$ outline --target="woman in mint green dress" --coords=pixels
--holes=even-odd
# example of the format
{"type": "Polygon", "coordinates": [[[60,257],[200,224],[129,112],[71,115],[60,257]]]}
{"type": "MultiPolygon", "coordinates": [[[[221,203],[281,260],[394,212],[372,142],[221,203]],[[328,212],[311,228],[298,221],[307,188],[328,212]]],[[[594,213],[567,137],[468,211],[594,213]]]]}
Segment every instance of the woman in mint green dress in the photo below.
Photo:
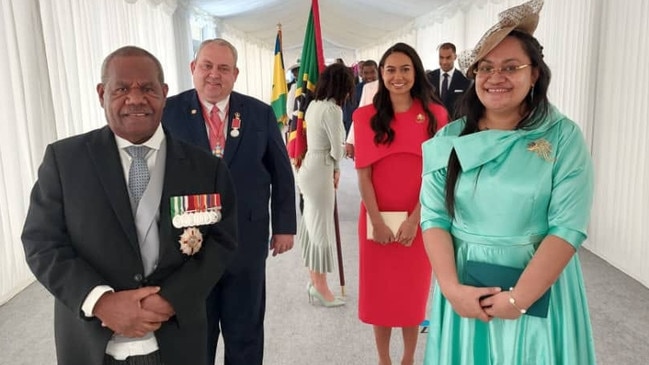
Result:
{"type": "Polygon", "coordinates": [[[463,107],[465,117],[450,124],[423,145],[424,164],[421,197],[421,223],[426,250],[437,277],[433,297],[425,365],[587,365],[596,364],[588,308],[580,264],[576,251],[585,240],[592,199],[593,177],[590,155],[579,127],[553,107],[546,98],[551,72],[543,59],[542,48],[532,34],[537,24],[542,1],[534,0],[500,14],[502,21],[486,33],[474,51],[460,56],[460,65],[475,82],[467,92],[463,107]]]}

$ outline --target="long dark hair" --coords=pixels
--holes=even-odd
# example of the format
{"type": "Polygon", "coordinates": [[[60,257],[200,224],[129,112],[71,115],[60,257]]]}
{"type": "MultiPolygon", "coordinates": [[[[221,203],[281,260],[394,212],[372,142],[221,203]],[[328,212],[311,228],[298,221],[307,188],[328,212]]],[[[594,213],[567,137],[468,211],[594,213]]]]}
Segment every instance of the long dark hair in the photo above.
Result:
{"type": "MultiPolygon", "coordinates": [[[[515,129],[521,129],[528,130],[536,128],[547,117],[549,110],[549,103],[547,95],[551,77],[551,72],[543,57],[543,48],[536,38],[526,33],[514,30],[507,36],[519,39],[524,51],[531,60],[532,67],[536,68],[539,73],[538,79],[523,102],[529,113],[517,124],[515,129]]],[[[478,131],[478,123],[485,111],[485,107],[479,99],[473,82],[461,99],[460,106],[460,115],[466,115],[466,124],[460,135],[467,135],[478,131]]],[[[450,216],[454,218],[455,198],[455,190],[461,167],[457,154],[452,150],[448,161],[445,195],[445,205],[450,216]]],[[[467,71],[473,72],[475,66],[467,71]]]]}
{"type": "Polygon", "coordinates": [[[385,86],[381,74],[387,57],[394,53],[403,53],[412,61],[415,73],[414,83],[410,91],[411,98],[420,100],[422,104],[429,121],[428,126],[428,131],[429,137],[433,137],[437,130],[437,120],[432,112],[428,109],[428,105],[433,102],[442,105],[441,100],[435,96],[432,85],[428,81],[422,62],[416,51],[410,45],[403,43],[396,43],[385,52],[379,62],[378,85],[378,90],[372,101],[377,111],[370,121],[371,128],[375,132],[374,141],[377,144],[390,144],[394,140],[395,132],[389,125],[394,118],[394,111],[389,92],[385,86]]]}
{"type": "Polygon", "coordinates": [[[354,90],[354,76],[350,69],[341,63],[335,63],[326,67],[319,77],[316,87],[314,100],[321,100],[334,99],[337,105],[341,106],[347,98],[351,96],[354,90]]]}

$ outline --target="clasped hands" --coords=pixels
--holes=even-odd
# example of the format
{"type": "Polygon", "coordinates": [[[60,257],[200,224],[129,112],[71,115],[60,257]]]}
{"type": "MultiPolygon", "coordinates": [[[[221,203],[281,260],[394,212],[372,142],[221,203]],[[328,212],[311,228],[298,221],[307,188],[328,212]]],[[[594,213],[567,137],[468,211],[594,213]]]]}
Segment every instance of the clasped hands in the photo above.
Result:
{"type": "Polygon", "coordinates": [[[417,232],[418,226],[418,222],[412,222],[410,218],[402,222],[395,236],[391,230],[383,221],[379,224],[373,225],[373,233],[374,241],[384,245],[393,242],[398,242],[407,247],[411,246],[417,232]]]}
{"type": "Polygon", "coordinates": [[[174,309],[168,301],[158,294],[160,287],[143,287],[138,289],[120,291],[116,292],[107,292],[102,295],[95,305],[93,312],[94,315],[101,320],[103,326],[109,328],[117,334],[129,337],[136,338],[141,337],[160,328],[163,322],[168,321],[175,313],[174,309]]]}
{"type": "Polygon", "coordinates": [[[509,295],[507,291],[503,291],[498,287],[476,287],[459,284],[455,284],[449,289],[444,291],[444,295],[450,303],[457,314],[462,317],[479,319],[484,322],[489,322],[492,318],[509,319],[518,319],[521,315],[520,311],[513,307],[509,301],[509,295]]]}

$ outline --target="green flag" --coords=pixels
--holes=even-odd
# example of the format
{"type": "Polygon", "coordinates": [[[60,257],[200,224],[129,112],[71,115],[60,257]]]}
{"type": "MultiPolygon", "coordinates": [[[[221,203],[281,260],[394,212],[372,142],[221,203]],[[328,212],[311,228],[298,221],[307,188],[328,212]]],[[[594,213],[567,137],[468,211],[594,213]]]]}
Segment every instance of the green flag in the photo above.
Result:
{"type": "Polygon", "coordinates": [[[320,26],[318,0],[312,0],[312,5],[307,25],[300,61],[300,66],[296,83],[295,108],[297,115],[293,116],[290,122],[288,140],[287,144],[289,156],[296,167],[299,167],[307,149],[306,140],[306,122],[303,117],[308,105],[313,98],[316,83],[320,73],[324,68],[324,59],[320,26]]]}

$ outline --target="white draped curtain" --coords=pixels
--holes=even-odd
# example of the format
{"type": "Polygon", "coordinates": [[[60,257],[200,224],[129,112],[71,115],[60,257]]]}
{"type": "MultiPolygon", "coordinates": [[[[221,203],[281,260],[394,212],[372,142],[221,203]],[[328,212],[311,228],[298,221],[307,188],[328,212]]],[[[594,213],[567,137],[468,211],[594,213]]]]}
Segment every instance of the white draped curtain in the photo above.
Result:
{"type": "Polygon", "coordinates": [[[629,0],[621,2],[608,0],[601,3],[597,12],[597,24],[593,24],[593,29],[600,28],[596,39],[599,45],[594,51],[593,59],[597,60],[587,76],[591,79],[591,93],[594,100],[592,116],[593,120],[592,147],[596,171],[596,192],[590,232],[589,248],[613,265],[649,287],[649,244],[647,226],[649,219],[649,126],[649,69],[647,65],[649,53],[649,3],[644,0],[629,0]]]}
{"type": "Polygon", "coordinates": [[[176,8],[176,0],[0,0],[0,48],[4,53],[0,61],[0,131],[3,141],[0,145],[0,304],[5,302],[31,282],[33,277],[26,266],[20,236],[28,204],[29,194],[36,177],[36,172],[46,145],[56,140],[102,126],[106,122],[95,91],[96,84],[100,81],[100,68],[104,57],[113,50],[125,45],[135,45],[146,49],[160,59],[172,94],[177,92],[180,83],[175,48],[173,15],[176,8]]]}
{"type": "MultiPolygon", "coordinates": [[[[273,78],[272,71],[274,60],[274,44],[263,44],[249,37],[245,34],[225,25],[221,24],[218,30],[218,37],[226,39],[234,45],[238,53],[238,58],[237,65],[239,69],[239,75],[233,90],[249,95],[270,104],[271,98],[272,84],[273,78]]],[[[285,65],[286,68],[291,65],[285,65]]]]}
{"type": "Polygon", "coordinates": [[[109,0],[69,0],[47,1],[40,0],[40,5],[45,47],[54,106],[58,138],[93,129],[105,123],[104,111],[99,106],[95,88],[100,79],[100,67],[104,57],[113,50],[126,45],[138,46],[146,49],[157,57],[162,63],[171,95],[178,91],[178,82],[173,22],[174,3],[167,0],[109,0]]]}
{"type": "Polygon", "coordinates": [[[4,53],[0,58],[0,132],[2,139],[0,146],[0,305],[14,295],[33,280],[25,262],[20,235],[28,203],[28,195],[35,176],[35,170],[40,161],[44,145],[55,138],[56,132],[52,119],[53,109],[43,42],[38,5],[37,1],[19,0],[0,0],[0,48],[4,53]]]}

